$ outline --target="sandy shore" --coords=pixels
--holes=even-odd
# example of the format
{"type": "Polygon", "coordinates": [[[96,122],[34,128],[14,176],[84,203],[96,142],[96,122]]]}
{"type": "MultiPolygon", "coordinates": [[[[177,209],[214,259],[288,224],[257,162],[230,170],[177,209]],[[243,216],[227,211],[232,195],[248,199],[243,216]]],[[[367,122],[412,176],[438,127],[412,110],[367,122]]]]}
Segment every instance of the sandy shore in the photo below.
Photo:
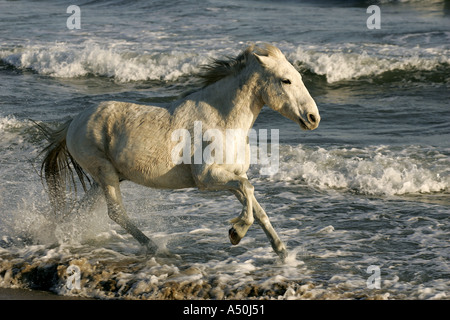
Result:
{"type": "Polygon", "coordinates": [[[0,300],[90,300],[90,299],[78,297],[62,296],[54,294],[49,292],[33,290],[25,289],[0,288],[0,300]]]}

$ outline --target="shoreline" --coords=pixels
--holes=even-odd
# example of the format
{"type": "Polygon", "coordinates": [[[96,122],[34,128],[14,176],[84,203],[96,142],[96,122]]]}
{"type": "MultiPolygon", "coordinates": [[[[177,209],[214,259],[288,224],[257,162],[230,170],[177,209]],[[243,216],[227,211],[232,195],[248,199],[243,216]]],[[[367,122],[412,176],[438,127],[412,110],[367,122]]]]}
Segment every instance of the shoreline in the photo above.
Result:
{"type": "Polygon", "coordinates": [[[37,290],[28,289],[12,288],[0,288],[0,300],[93,300],[95,299],[81,297],[67,296],[58,295],[50,292],[37,290]]]}

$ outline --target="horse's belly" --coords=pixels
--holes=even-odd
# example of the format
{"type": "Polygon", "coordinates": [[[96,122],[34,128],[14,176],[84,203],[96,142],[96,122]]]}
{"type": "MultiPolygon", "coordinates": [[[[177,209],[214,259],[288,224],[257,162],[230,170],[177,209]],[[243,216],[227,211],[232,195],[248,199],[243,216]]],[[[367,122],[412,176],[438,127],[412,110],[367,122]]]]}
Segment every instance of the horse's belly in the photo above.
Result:
{"type": "Polygon", "coordinates": [[[197,186],[193,178],[191,171],[190,166],[177,166],[163,174],[152,178],[145,182],[145,185],[149,187],[160,188],[175,189],[192,188],[197,186]]]}
{"type": "Polygon", "coordinates": [[[189,165],[165,166],[164,163],[153,163],[152,165],[144,166],[136,166],[127,170],[121,170],[122,177],[126,179],[145,186],[153,188],[174,189],[191,188],[197,186],[193,178],[191,170],[189,165]]]}

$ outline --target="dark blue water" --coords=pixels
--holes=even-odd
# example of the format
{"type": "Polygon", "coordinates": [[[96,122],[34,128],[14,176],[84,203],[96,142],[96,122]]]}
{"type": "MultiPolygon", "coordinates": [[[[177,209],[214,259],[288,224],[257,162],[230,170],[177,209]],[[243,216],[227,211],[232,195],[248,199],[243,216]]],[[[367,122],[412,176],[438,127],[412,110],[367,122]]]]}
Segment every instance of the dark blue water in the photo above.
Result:
{"type": "Polygon", "coordinates": [[[367,29],[369,1],[133,1],[73,1],[81,9],[80,29],[67,29],[67,1],[0,2],[0,286],[45,289],[61,294],[108,298],[245,298],[322,299],[327,298],[448,299],[450,279],[449,257],[450,113],[450,30],[448,1],[379,1],[381,29],[367,29]],[[208,59],[236,54],[255,41],[276,44],[300,72],[321,113],[322,122],[315,132],[300,131],[298,126],[265,106],[254,128],[280,130],[280,169],[271,176],[262,175],[257,164],[248,171],[260,202],[291,252],[286,264],[279,263],[260,227],[254,226],[238,246],[228,244],[228,222],[242,210],[233,195],[219,193],[201,193],[195,190],[166,191],[145,189],[129,183],[122,186],[127,209],[143,231],[180,257],[174,260],[143,256],[139,245],[108,218],[103,204],[91,216],[78,216],[59,225],[53,234],[48,217],[49,205],[39,177],[38,155],[45,142],[29,119],[58,125],[87,107],[108,99],[144,103],[167,102],[196,87],[195,74],[208,59]],[[81,269],[81,288],[73,290],[66,286],[66,270],[71,263],[81,269]],[[380,269],[380,289],[368,286],[369,265],[380,269]]]}

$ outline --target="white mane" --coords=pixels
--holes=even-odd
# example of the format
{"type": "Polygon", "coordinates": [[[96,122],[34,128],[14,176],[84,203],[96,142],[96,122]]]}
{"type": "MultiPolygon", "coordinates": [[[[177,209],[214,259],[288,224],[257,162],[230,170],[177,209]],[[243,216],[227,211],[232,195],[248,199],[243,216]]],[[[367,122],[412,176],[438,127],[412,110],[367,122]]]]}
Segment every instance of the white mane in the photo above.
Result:
{"type": "Polygon", "coordinates": [[[272,57],[276,59],[284,58],[284,56],[278,48],[269,44],[264,44],[263,47],[259,47],[253,44],[248,47],[235,57],[226,56],[224,59],[214,59],[208,64],[201,66],[201,72],[197,75],[201,80],[204,87],[212,84],[228,76],[235,76],[246,67],[251,59],[255,59],[253,53],[263,56],[272,57]]]}

